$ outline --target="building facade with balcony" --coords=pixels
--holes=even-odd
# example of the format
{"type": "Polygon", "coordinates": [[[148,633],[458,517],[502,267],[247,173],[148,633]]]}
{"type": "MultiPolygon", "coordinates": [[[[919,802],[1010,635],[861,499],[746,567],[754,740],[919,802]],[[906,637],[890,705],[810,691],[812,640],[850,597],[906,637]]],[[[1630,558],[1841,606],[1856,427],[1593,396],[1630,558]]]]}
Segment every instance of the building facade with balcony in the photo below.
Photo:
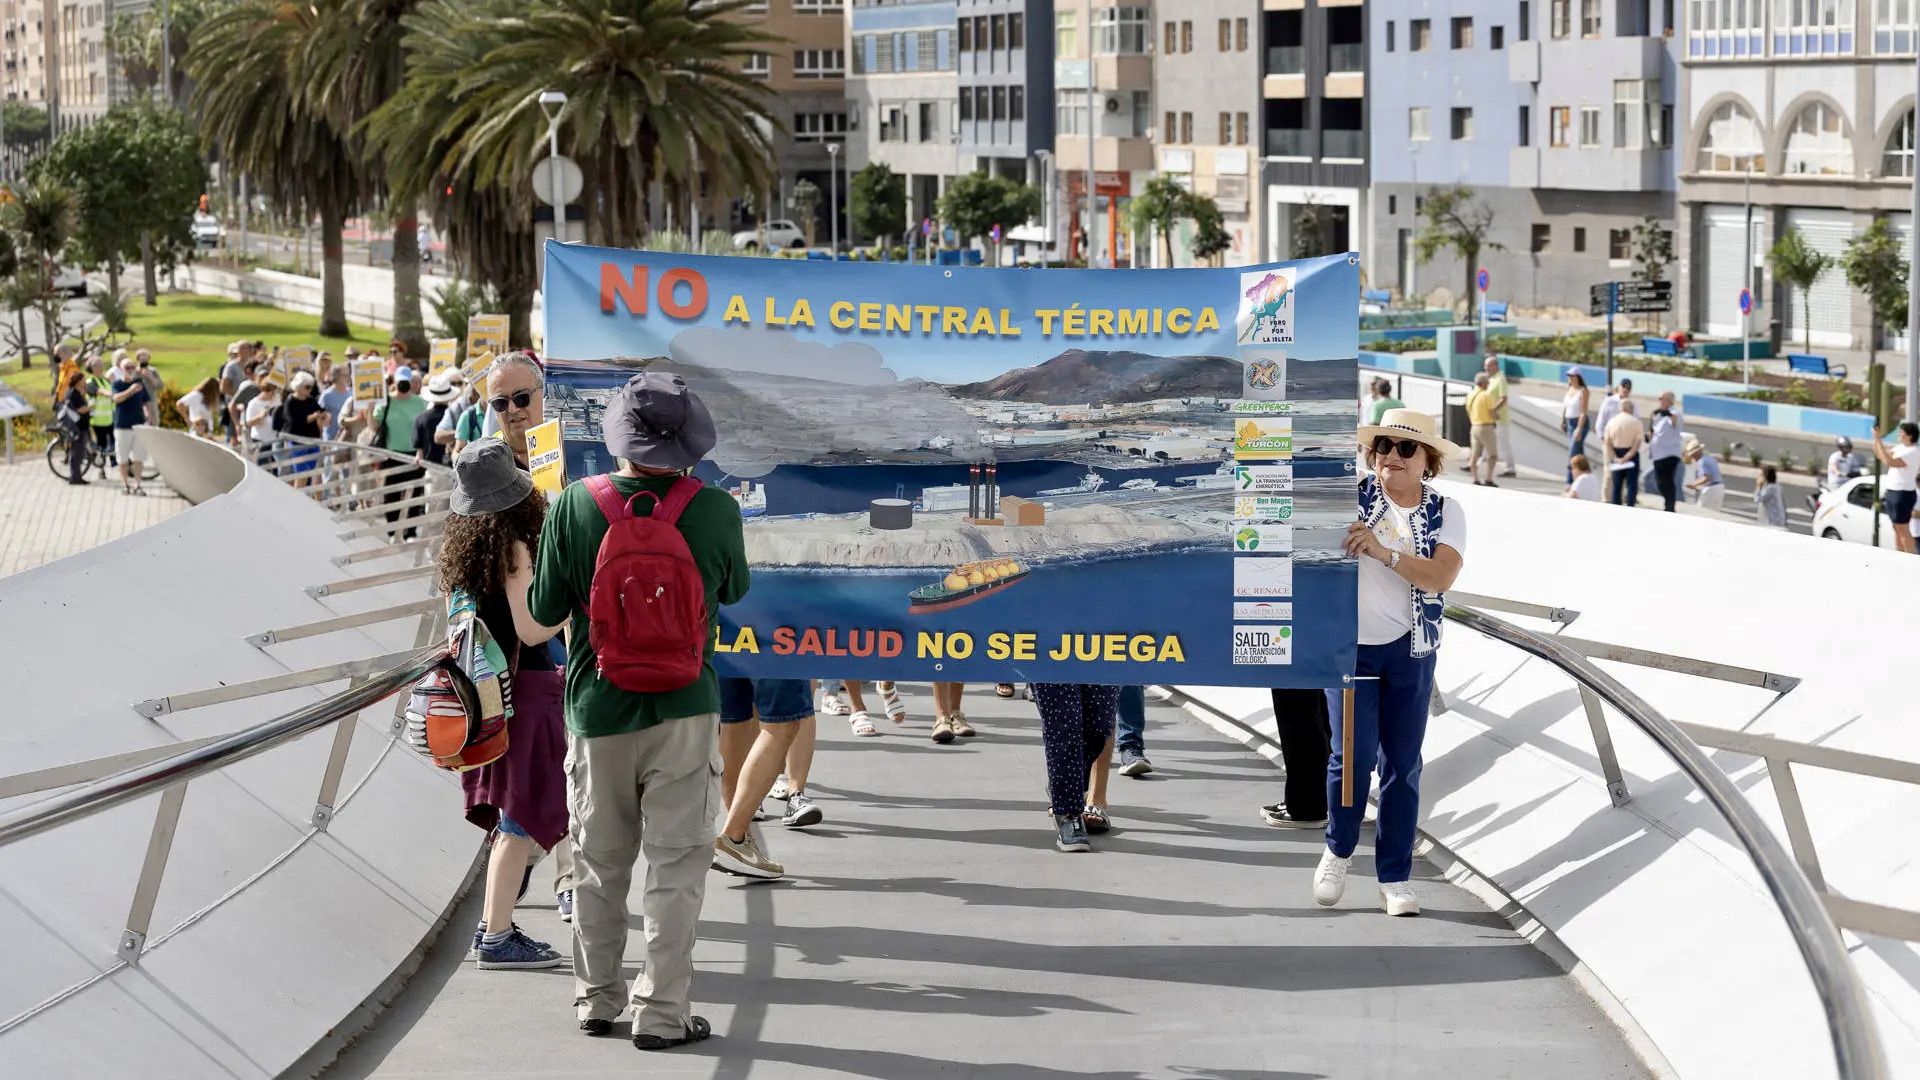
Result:
{"type": "Polygon", "coordinates": [[[1053,86],[1053,0],[957,0],[956,48],[957,57],[958,145],[963,171],[980,171],[1035,185],[1045,182],[1038,151],[1051,153],[1054,141],[1053,86]]]}
{"type": "MultiPolygon", "coordinates": [[[[1190,190],[1213,197],[1220,207],[1231,243],[1221,259],[1228,266],[1261,261],[1258,180],[1261,164],[1261,83],[1260,13],[1243,0],[1187,0],[1160,8],[1154,61],[1157,173],[1177,179],[1190,190]]],[[[1193,266],[1191,222],[1182,222],[1173,232],[1173,261],[1175,266],[1193,266]]],[[[1164,245],[1158,243],[1141,257],[1157,267],[1165,261],[1164,245]]]]}
{"type": "MultiPolygon", "coordinates": [[[[1742,329],[1736,298],[1741,287],[1752,287],[1756,306],[1749,326],[1758,335],[1775,322],[1791,349],[1821,349],[1866,349],[1875,330],[1864,295],[1849,287],[1840,269],[1830,269],[1805,293],[1778,285],[1765,261],[1769,247],[1787,232],[1797,232],[1817,251],[1836,256],[1877,217],[1889,218],[1912,260],[1911,186],[1914,174],[1915,7],[1907,2],[1869,4],[1852,0],[1810,0],[1794,4],[1736,0],[1728,7],[1688,3],[1683,43],[1684,130],[1679,136],[1679,249],[1682,272],[1676,290],[1688,306],[1689,324],[1708,333],[1734,335],[1742,329]]],[[[1904,327],[1881,336],[1881,344],[1904,348],[1904,327]]]]}
{"type": "Polygon", "coordinates": [[[1672,103],[1677,90],[1667,11],[1647,0],[1607,3],[1596,0],[1392,0],[1372,5],[1371,68],[1377,73],[1372,148],[1376,222],[1368,277],[1371,285],[1418,297],[1442,287],[1457,301],[1471,269],[1444,253],[1423,266],[1416,255],[1425,195],[1435,187],[1465,186],[1492,221],[1480,262],[1490,271],[1490,298],[1526,307],[1586,309],[1591,285],[1633,276],[1636,228],[1650,216],[1669,232],[1673,226],[1672,103]]]}
{"type": "Polygon", "coordinates": [[[5,99],[45,107],[55,86],[56,58],[52,52],[59,9],[54,0],[0,0],[0,93],[5,99]]]}
{"type": "Polygon", "coordinates": [[[58,59],[48,68],[58,87],[54,95],[53,130],[57,133],[90,123],[104,114],[110,105],[109,54],[106,43],[106,32],[112,6],[106,0],[58,0],[55,50],[58,59]]]}
{"type": "Polygon", "coordinates": [[[1155,166],[1154,148],[1153,41],[1156,28],[1150,4],[1056,0],[1054,15],[1056,204],[1066,211],[1064,232],[1071,252],[1097,266],[1131,265],[1133,257],[1127,214],[1133,192],[1155,166]]]}
{"type": "Polygon", "coordinates": [[[1264,0],[1261,13],[1260,145],[1262,166],[1256,187],[1264,186],[1262,222],[1266,258],[1279,259],[1369,248],[1370,207],[1367,6],[1358,0],[1264,0]]]}
{"type": "Polygon", "coordinates": [[[846,82],[850,128],[839,192],[844,208],[847,177],[872,162],[882,162],[906,179],[907,196],[906,224],[937,216],[936,202],[952,177],[972,170],[973,159],[961,152],[957,72],[959,56],[957,32],[958,6],[954,0],[856,0],[847,15],[847,49],[850,65],[846,82]]]}
{"type": "MultiPolygon", "coordinates": [[[[766,83],[769,109],[778,125],[774,135],[774,163],[779,191],[771,193],[777,207],[789,207],[792,190],[801,181],[807,181],[822,194],[810,223],[781,211],[772,216],[791,216],[823,244],[830,229],[828,215],[833,162],[827,145],[847,143],[851,129],[846,90],[847,61],[846,0],[768,0],[740,11],[737,17],[782,40],[765,51],[750,54],[742,63],[747,74],[766,83]]],[[[733,209],[734,225],[742,225],[750,217],[738,203],[733,209]]],[[[841,193],[843,218],[845,193],[841,193]]]]}

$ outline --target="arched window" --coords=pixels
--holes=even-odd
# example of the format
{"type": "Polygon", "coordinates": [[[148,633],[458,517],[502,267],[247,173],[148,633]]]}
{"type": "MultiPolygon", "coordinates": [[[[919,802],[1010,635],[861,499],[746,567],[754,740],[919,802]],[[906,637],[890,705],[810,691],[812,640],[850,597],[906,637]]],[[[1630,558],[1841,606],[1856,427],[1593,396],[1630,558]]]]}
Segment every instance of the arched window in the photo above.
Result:
{"type": "Polygon", "coordinates": [[[1848,177],[1854,170],[1850,132],[1845,117],[1833,106],[1816,101],[1801,110],[1790,126],[1785,146],[1784,171],[1788,175],[1848,177]]]}
{"type": "Polygon", "coordinates": [[[1915,174],[1915,113],[1910,109],[1895,127],[1886,144],[1881,165],[1881,176],[1891,178],[1912,178],[1915,174]]]}
{"type": "Polygon", "coordinates": [[[1728,101],[1721,104],[1708,115],[1705,126],[1706,133],[1698,151],[1696,169],[1700,172],[1741,173],[1750,169],[1758,174],[1765,171],[1765,154],[1759,127],[1750,111],[1736,102],[1728,101]]]}

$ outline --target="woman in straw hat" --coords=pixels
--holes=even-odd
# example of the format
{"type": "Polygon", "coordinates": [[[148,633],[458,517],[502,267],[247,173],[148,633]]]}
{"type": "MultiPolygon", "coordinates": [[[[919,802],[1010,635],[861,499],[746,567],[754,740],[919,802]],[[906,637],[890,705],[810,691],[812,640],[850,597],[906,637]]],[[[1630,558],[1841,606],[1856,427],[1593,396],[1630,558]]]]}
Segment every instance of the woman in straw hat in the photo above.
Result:
{"type": "Polygon", "coordinates": [[[1334,735],[1328,775],[1330,813],[1325,851],[1314,878],[1314,900],[1324,907],[1339,902],[1360,830],[1368,784],[1378,755],[1381,786],[1374,860],[1382,905],[1389,915],[1418,915],[1420,906],[1408,882],[1419,802],[1421,758],[1444,596],[1462,569],[1466,527],[1458,502],[1440,495],[1428,483],[1460,449],[1439,435],[1432,417],[1405,408],[1385,411],[1378,423],[1359,427],[1358,438],[1371,473],[1358,484],[1360,519],[1349,527],[1344,549],[1359,560],[1358,605],[1358,650],[1350,734],[1340,690],[1328,691],[1334,735]],[[1355,783],[1344,788],[1348,768],[1355,783]]]}

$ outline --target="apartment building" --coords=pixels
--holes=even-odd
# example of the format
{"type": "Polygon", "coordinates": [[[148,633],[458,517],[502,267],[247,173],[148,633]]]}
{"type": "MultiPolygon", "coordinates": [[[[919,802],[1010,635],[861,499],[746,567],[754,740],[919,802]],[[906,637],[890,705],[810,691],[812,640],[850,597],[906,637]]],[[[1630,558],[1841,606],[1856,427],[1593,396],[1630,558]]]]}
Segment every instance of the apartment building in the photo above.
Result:
{"type": "Polygon", "coordinates": [[[106,34],[111,8],[109,0],[58,0],[54,63],[49,66],[49,77],[58,88],[50,95],[56,104],[53,115],[55,133],[89,123],[103,115],[111,104],[109,65],[106,34]]]}
{"type": "Polygon", "coordinates": [[[1370,207],[1367,6],[1359,0],[1265,0],[1261,14],[1261,65],[1263,228],[1266,258],[1283,259],[1305,254],[1369,249],[1370,207]]]}
{"type": "Polygon", "coordinates": [[[1644,0],[1375,0],[1370,27],[1375,118],[1372,142],[1375,228],[1369,283],[1415,296],[1443,286],[1457,299],[1469,269],[1445,255],[1421,266],[1415,252],[1425,191],[1464,184],[1491,217],[1490,249],[1479,260],[1491,272],[1491,297],[1525,306],[1586,309],[1591,285],[1632,276],[1635,228],[1650,215],[1668,230],[1674,217],[1672,8],[1644,0]]]}
{"type": "Polygon", "coordinates": [[[956,32],[957,67],[958,147],[963,170],[986,172],[1035,185],[1046,182],[1037,152],[1051,151],[1054,143],[1052,34],[1054,0],[958,0],[956,32]]]}
{"type": "Polygon", "coordinates": [[[49,28],[58,26],[58,7],[55,0],[0,0],[0,93],[5,100],[18,101],[45,107],[52,87],[55,58],[51,50],[54,37],[49,28]]]}
{"type": "Polygon", "coordinates": [[[1154,167],[1153,41],[1155,30],[1152,7],[1147,4],[1089,0],[1057,0],[1054,13],[1055,57],[1055,160],[1059,201],[1065,217],[1068,252],[1097,266],[1131,265],[1133,255],[1126,215],[1134,190],[1154,167]]]}
{"type": "MultiPolygon", "coordinates": [[[[1179,5],[1161,5],[1154,60],[1154,109],[1159,117],[1155,150],[1157,173],[1175,178],[1190,190],[1213,197],[1221,209],[1231,245],[1222,257],[1226,265],[1242,265],[1260,260],[1258,176],[1261,166],[1261,12],[1242,0],[1187,0],[1179,5]]],[[[1174,266],[1192,266],[1192,224],[1184,223],[1174,231],[1174,266]]],[[[1157,266],[1164,257],[1164,249],[1158,245],[1140,255],[1157,266]]]]}
{"type": "Polygon", "coordinates": [[[778,46],[750,55],[744,62],[746,73],[767,83],[770,109],[781,128],[775,135],[775,171],[778,177],[777,205],[786,206],[788,196],[799,181],[807,180],[823,194],[813,226],[822,243],[829,230],[828,201],[833,158],[826,146],[847,142],[850,120],[846,100],[846,0],[767,0],[742,11],[739,16],[782,40],[778,46]]]}
{"type": "MultiPolygon", "coordinates": [[[[1913,0],[1775,0],[1732,0],[1720,5],[1691,0],[1686,5],[1682,73],[1685,129],[1679,140],[1680,294],[1689,303],[1689,324],[1718,335],[1740,331],[1737,295],[1742,286],[1754,287],[1756,334],[1777,321],[1787,342],[1799,348],[1809,321],[1813,348],[1866,348],[1872,331],[1870,310],[1839,269],[1828,271],[1807,294],[1778,287],[1765,265],[1766,251],[1783,234],[1797,230],[1814,249],[1836,255],[1877,216],[1889,217],[1912,254],[1910,203],[1914,171],[1915,8],[1913,0]],[[1750,197],[1752,232],[1746,232],[1750,197]]],[[[1882,343],[1904,346],[1904,334],[1889,334],[1882,343]]]]}
{"type": "Polygon", "coordinates": [[[936,203],[950,178],[972,169],[972,157],[961,153],[956,0],[856,0],[847,16],[846,50],[851,62],[846,83],[850,136],[843,166],[848,176],[872,162],[883,162],[907,180],[907,223],[937,216],[936,203]]]}

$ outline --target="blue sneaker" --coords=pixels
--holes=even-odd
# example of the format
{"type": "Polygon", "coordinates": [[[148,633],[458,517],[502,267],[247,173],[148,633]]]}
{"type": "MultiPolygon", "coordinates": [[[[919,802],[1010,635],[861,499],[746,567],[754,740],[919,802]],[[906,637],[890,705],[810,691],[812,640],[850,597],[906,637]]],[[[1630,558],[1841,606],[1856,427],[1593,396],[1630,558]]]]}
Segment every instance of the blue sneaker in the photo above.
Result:
{"type": "Polygon", "coordinates": [[[570,889],[561,892],[556,895],[556,905],[563,922],[571,923],[573,919],[574,907],[574,891],[570,889]]]}
{"type": "Polygon", "coordinates": [[[563,961],[562,957],[550,947],[530,939],[516,929],[497,945],[492,947],[482,946],[478,952],[477,967],[484,970],[521,969],[541,969],[559,966],[563,961]]]}
{"type": "Polygon", "coordinates": [[[1063,852],[1088,852],[1092,850],[1081,814],[1073,815],[1055,815],[1057,832],[1056,847],[1063,852]]]}
{"type": "Polygon", "coordinates": [[[1124,776],[1136,778],[1153,772],[1153,766],[1141,751],[1131,748],[1127,748],[1120,751],[1120,765],[1118,771],[1124,776]]]}
{"type": "MultiPolygon", "coordinates": [[[[486,931],[486,926],[483,920],[475,930],[472,942],[472,949],[476,954],[480,951],[486,931]]],[[[537,941],[527,938],[531,943],[541,948],[550,948],[549,943],[537,941]]],[[[510,926],[511,931],[524,936],[523,932],[515,923],[510,926]]]]}

